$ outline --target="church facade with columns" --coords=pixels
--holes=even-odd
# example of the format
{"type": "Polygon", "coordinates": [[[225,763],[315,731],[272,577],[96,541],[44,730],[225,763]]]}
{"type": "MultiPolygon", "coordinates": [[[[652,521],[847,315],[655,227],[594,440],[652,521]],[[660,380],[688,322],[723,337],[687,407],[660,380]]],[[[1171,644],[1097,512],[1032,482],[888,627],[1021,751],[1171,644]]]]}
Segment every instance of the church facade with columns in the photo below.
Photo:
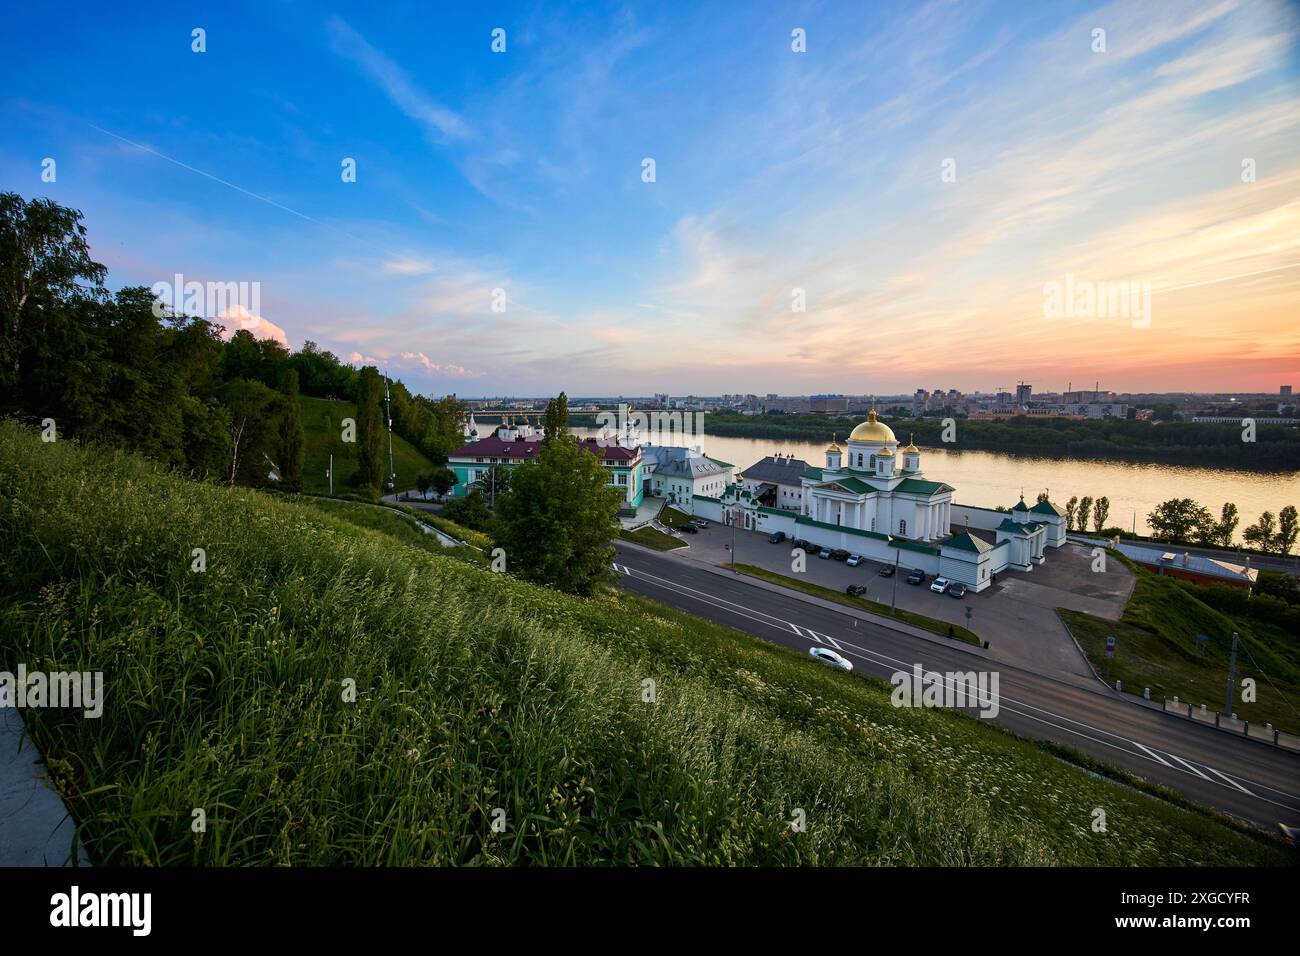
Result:
{"type": "Polygon", "coordinates": [[[953,486],[924,479],[920,451],[912,442],[901,448],[891,429],[878,419],[873,409],[867,420],[855,427],[842,447],[834,437],[825,452],[825,466],[808,468],[802,475],[804,514],[820,522],[927,543],[947,538],[951,527],[953,486]]]}

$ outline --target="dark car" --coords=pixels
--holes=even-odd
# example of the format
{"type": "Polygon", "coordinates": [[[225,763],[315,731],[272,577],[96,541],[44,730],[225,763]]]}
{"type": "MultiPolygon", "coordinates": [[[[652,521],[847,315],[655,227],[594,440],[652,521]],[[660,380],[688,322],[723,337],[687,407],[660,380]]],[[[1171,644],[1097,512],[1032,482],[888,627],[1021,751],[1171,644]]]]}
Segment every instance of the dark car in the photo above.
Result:
{"type": "Polygon", "coordinates": [[[949,587],[947,593],[953,598],[963,599],[968,590],[967,586],[961,583],[954,582],[949,587]]]}
{"type": "Polygon", "coordinates": [[[918,585],[922,584],[926,581],[926,576],[925,572],[919,569],[914,569],[909,574],[906,579],[907,584],[918,585]]]}
{"type": "Polygon", "coordinates": [[[689,522],[689,523],[702,530],[708,529],[709,522],[705,519],[697,518],[689,522]]]}
{"type": "Polygon", "coordinates": [[[878,572],[878,576],[886,578],[894,576],[896,571],[895,566],[886,565],[881,567],[878,572]]]}
{"type": "Polygon", "coordinates": [[[865,595],[867,590],[865,586],[861,585],[851,584],[845,588],[845,593],[851,596],[865,595]]]}
{"type": "Polygon", "coordinates": [[[769,543],[782,543],[786,538],[784,531],[776,531],[769,536],[769,543]]]}
{"type": "Polygon", "coordinates": [[[843,549],[834,549],[831,553],[832,559],[839,561],[845,561],[850,556],[850,552],[843,549]]]}
{"type": "Polygon", "coordinates": [[[791,542],[793,548],[801,549],[807,552],[813,551],[812,545],[807,540],[798,538],[793,538],[791,542]]]}
{"type": "Polygon", "coordinates": [[[698,533],[698,529],[694,524],[688,523],[684,523],[676,527],[678,531],[694,534],[698,533]]]}

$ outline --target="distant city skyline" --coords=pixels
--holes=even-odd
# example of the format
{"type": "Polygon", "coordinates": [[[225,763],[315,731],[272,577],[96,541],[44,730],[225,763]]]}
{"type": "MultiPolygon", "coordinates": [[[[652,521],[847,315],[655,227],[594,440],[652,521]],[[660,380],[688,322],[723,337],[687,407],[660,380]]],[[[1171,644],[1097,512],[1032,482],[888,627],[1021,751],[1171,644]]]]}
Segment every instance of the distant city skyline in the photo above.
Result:
{"type": "Polygon", "coordinates": [[[572,394],[853,393],[864,378],[888,395],[982,381],[1054,391],[1101,382],[1111,392],[1272,392],[1300,375],[1300,8],[1280,0],[1211,0],[1188,4],[893,4],[745,10],[733,6],[517,4],[489,11],[383,4],[342,16],[291,5],[232,5],[205,12],[86,7],[70,18],[59,7],[15,6],[0,41],[9,79],[0,98],[0,187],[82,209],[94,256],[109,268],[112,288],[172,280],[258,283],[258,312],[231,310],[226,323],[298,347],[312,339],[347,360],[380,365],[418,391],[470,396],[572,394]],[[491,51],[496,28],[504,30],[505,52],[491,51]]]}

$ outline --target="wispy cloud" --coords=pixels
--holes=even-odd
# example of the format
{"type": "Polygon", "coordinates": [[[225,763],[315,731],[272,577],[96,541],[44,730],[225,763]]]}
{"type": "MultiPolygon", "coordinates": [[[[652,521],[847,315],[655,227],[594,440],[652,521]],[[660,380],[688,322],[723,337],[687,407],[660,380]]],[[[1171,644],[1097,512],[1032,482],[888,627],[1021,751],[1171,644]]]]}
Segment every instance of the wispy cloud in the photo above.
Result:
{"type": "Polygon", "coordinates": [[[471,129],[456,112],[438,103],[416,85],[404,69],[381,51],[377,49],[340,17],[332,15],[326,24],[335,52],[351,61],[382,90],[395,105],[410,118],[420,123],[435,139],[446,138],[463,139],[472,135],[471,129]]]}

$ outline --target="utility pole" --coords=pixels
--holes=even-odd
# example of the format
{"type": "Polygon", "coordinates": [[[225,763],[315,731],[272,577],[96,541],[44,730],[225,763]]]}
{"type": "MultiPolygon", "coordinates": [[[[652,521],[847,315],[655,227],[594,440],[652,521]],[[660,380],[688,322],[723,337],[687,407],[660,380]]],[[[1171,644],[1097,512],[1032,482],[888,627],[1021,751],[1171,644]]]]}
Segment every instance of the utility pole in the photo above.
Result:
{"type": "Polygon", "coordinates": [[[389,471],[388,478],[388,485],[390,492],[395,492],[395,473],[393,465],[392,434],[392,425],[391,406],[389,388],[389,382],[386,370],[385,371],[385,400],[388,434],[389,471]]]}
{"type": "Polygon", "coordinates": [[[329,459],[329,464],[327,472],[327,476],[329,480],[329,495],[333,497],[333,454],[330,452],[329,459]]]}
{"type": "Polygon", "coordinates": [[[734,505],[731,510],[731,561],[733,572],[735,571],[735,560],[736,538],[735,533],[736,517],[736,509],[734,505]]]}
{"type": "Polygon", "coordinates": [[[1232,707],[1235,683],[1235,675],[1239,634],[1234,631],[1229,667],[1224,714],[1231,717],[1233,713],[1232,707]]]}

